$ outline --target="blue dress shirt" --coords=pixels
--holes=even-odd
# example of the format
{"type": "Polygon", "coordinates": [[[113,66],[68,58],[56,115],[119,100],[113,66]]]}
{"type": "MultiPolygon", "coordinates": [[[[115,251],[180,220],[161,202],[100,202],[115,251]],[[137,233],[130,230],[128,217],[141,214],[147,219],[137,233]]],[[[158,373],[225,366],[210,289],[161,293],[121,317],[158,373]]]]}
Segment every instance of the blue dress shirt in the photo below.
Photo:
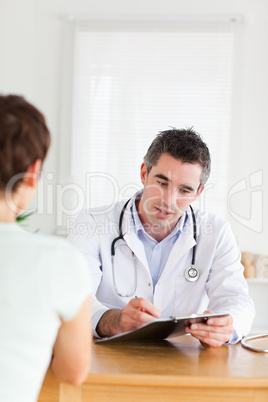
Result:
{"type": "Polygon", "coordinates": [[[141,241],[143,243],[153,283],[153,290],[155,290],[155,286],[157,283],[165,266],[169,256],[174,244],[178,238],[186,221],[187,217],[186,213],[182,216],[175,226],[172,232],[165,238],[161,242],[157,242],[154,238],[147,234],[140,220],[139,215],[136,208],[135,202],[132,203],[131,210],[132,216],[136,232],[138,237],[141,241]]]}

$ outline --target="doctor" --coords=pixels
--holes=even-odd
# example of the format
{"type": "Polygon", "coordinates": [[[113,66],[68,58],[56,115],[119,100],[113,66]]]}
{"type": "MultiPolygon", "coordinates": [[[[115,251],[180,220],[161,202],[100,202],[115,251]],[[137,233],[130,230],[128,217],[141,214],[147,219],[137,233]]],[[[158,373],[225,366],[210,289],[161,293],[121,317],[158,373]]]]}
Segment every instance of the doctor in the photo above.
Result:
{"type": "Polygon", "coordinates": [[[151,144],[144,158],[140,172],[143,190],[126,203],[119,202],[109,208],[82,211],[69,235],[69,240],[85,253],[95,295],[92,311],[93,333],[98,337],[105,337],[131,330],[159,317],[182,316],[206,311],[220,313],[227,313],[228,317],[220,317],[208,320],[207,324],[193,324],[186,330],[206,347],[219,347],[226,342],[234,343],[249,332],[254,316],[254,306],[249,296],[246,282],[243,276],[243,268],[240,262],[240,253],[228,223],[218,217],[208,213],[201,213],[198,209],[192,210],[190,204],[199,197],[209,176],[211,164],[209,150],[199,135],[192,130],[181,130],[173,129],[160,133],[151,144]]]}

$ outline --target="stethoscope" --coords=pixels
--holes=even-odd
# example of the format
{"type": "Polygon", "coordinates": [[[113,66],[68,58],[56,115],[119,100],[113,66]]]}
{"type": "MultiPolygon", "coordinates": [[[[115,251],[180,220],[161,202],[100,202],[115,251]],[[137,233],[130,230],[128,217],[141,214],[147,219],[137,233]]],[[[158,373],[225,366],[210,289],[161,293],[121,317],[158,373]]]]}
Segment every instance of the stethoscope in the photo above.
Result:
{"type": "Polygon", "coordinates": [[[266,338],[267,341],[268,335],[268,334],[259,334],[261,335],[250,336],[244,337],[241,341],[242,346],[249,350],[256,352],[268,353],[268,348],[258,348],[247,343],[253,340],[253,341],[257,339],[266,338]]]}
{"type": "MultiPolygon", "coordinates": [[[[123,239],[122,226],[123,219],[126,208],[131,198],[124,204],[124,205],[120,214],[119,221],[119,235],[112,241],[111,246],[111,257],[112,269],[113,285],[116,292],[119,296],[124,297],[128,297],[132,296],[136,292],[137,286],[137,271],[136,258],[133,251],[131,250],[132,255],[132,259],[134,266],[134,284],[133,288],[130,293],[125,293],[119,292],[116,282],[115,275],[114,263],[115,253],[115,245],[118,240],[123,239]]],[[[185,269],[184,275],[185,279],[191,282],[196,281],[199,277],[199,271],[195,265],[196,245],[194,245],[192,255],[192,259],[190,267],[185,269]]],[[[192,213],[193,227],[193,236],[196,243],[196,233],[196,220],[194,212],[192,207],[190,204],[191,215],[192,213]]]]}
{"type": "Polygon", "coordinates": [[[113,285],[116,292],[119,296],[124,297],[129,297],[133,295],[136,291],[137,287],[137,273],[136,258],[133,251],[131,249],[133,263],[134,265],[134,285],[133,290],[129,293],[125,293],[119,292],[119,291],[116,284],[115,273],[114,265],[115,249],[115,245],[118,240],[123,239],[122,226],[123,218],[126,208],[128,204],[131,199],[129,199],[124,205],[120,214],[119,221],[119,236],[118,236],[112,241],[111,246],[111,259],[112,267],[113,285]]]}

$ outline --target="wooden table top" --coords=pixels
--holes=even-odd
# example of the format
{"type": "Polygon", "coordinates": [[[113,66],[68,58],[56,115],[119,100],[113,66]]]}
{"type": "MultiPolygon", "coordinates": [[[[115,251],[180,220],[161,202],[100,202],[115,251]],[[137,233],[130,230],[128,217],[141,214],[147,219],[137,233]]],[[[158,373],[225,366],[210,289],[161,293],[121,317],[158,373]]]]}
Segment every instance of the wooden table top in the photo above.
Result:
{"type": "Polygon", "coordinates": [[[187,382],[187,377],[191,382],[194,376],[202,381],[206,378],[214,382],[218,380],[232,382],[241,379],[244,384],[253,379],[258,381],[259,385],[264,382],[268,386],[268,354],[250,351],[242,347],[240,343],[233,345],[224,345],[220,348],[214,349],[204,349],[197,339],[187,335],[159,342],[149,343],[129,343],[111,345],[103,343],[93,345],[93,356],[90,376],[97,377],[93,374],[102,374],[111,378],[116,375],[137,376],[153,377],[158,376],[165,380],[165,376],[176,381],[181,377],[187,382]]]}
{"type": "Polygon", "coordinates": [[[49,367],[38,401],[42,402],[73,402],[96,401],[112,402],[137,400],[141,402],[160,402],[164,400],[173,401],[181,400],[207,402],[223,401],[236,402],[240,400],[250,402],[266,402],[268,398],[268,353],[257,353],[243,348],[240,343],[233,345],[224,345],[220,348],[207,350],[203,348],[197,340],[188,335],[159,342],[149,343],[128,343],[111,345],[103,343],[93,345],[91,370],[84,384],[80,387],[74,387],[68,384],[59,382],[49,367]]]}

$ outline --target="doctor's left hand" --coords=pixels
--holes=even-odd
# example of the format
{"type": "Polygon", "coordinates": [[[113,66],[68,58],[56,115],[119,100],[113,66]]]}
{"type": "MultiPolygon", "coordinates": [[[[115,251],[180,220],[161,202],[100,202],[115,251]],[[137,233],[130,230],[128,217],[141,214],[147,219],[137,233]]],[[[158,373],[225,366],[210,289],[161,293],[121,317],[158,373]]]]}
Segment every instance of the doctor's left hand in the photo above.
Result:
{"type": "MultiPolygon", "coordinates": [[[[231,335],[233,331],[233,321],[232,316],[228,315],[223,317],[214,317],[207,320],[207,323],[197,323],[193,324],[186,328],[186,332],[189,333],[200,341],[202,345],[206,348],[214,348],[222,346],[224,343],[228,342],[231,335]]],[[[213,313],[213,311],[206,311],[203,313],[213,313]]]]}

